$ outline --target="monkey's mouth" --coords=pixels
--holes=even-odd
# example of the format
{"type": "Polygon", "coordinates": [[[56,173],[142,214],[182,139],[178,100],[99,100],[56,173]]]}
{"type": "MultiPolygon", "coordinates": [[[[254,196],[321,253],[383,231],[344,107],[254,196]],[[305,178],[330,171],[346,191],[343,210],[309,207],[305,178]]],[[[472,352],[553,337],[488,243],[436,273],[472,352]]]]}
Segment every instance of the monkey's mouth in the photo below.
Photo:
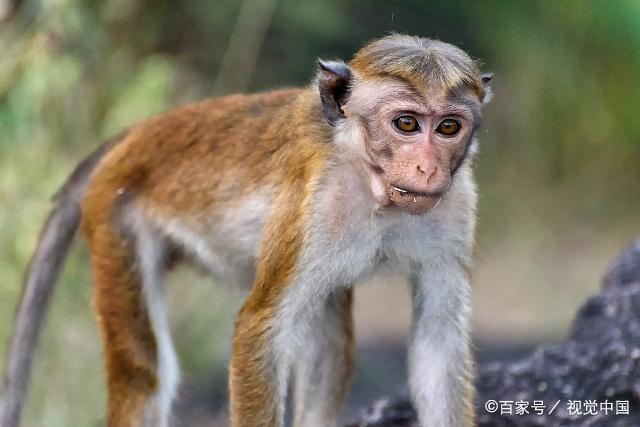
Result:
{"type": "Polygon", "coordinates": [[[418,192],[410,190],[395,186],[392,186],[392,189],[398,192],[401,196],[412,197],[431,197],[435,198],[440,197],[442,196],[442,192],[429,193],[427,192],[418,192]]]}
{"type": "Polygon", "coordinates": [[[390,185],[389,199],[398,207],[406,210],[412,214],[422,214],[427,212],[435,208],[441,203],[443,192],[422,192],[400,187],[396,185],[390,185]]]}

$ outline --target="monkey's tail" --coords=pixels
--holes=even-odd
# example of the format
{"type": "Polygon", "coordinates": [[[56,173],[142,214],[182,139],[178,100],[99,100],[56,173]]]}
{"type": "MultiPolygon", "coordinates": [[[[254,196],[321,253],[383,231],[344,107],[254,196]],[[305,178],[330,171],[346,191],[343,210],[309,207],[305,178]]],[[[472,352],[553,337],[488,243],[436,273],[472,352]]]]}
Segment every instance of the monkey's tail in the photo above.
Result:
{"type": "Polygon", "coordinates": [[[78,166],[55,197],[55,205],[39,236],[37,247],[28,267],[19,304],[16,311],[12,334],[6,355],[0,400],[0,427],[19,427],[21,410],[25,401],[34,355],[43,321],[55,286],[56,281],[80,223],[81,215],[80,203],[92,172],[98,162],[111,145],[111,141],[102,146],[78,166]]]}

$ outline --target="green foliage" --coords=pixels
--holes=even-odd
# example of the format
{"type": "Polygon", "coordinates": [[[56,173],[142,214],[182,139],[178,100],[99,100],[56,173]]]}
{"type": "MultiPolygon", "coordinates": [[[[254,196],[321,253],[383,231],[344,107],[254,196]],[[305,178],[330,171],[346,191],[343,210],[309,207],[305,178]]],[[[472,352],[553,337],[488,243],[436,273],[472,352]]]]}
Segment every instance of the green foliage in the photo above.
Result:
{"type": "MultiPolygon", "coordinates": [[[[640,101],[640,3],[632,1],[437,1],[315,1],[279,0],[259,52],[248,88],[253,91],[286,85],[304,84],[313,78],[316,57],[348,57],[367,40],[392,31],[414,33],[454,42],[484,60],[485,68],[495,72],[495,100],[488,106],[478,170],[481,191],[480,216],[481,239],[526,238],[528,224],[546,236],[585,230],[594,237],[621,229],[638,231],[640,191],[640,121],[636,118],[640,101]]],[[[238,0],[205,1],[133,0],[26,0],[17,14],[0,28],[0,198],[4,206],[0,214],[0,351],[4,346],[22,275],[53,194],[75,163],[107,138],[123,128],[170,107],[211,95],[233,31],[253,31],[235,26],[239,10],[247,4],[238,0]]],[[[84,250],[75,252],[62,280],[41,350],[26,425],[79,426],[95,424],[104,402],[100,349],[90,310],[90,282],[84,250]]],[[[227,338],[231,325],[219,322],[230,311],[226,297],[202,285],[187,298],[184,288],[194,277],[181,275],[171,281],[178,301],[172,314],[185,370],[193,375],[208,369],[209,362],[222,368],[227,346],[212,336],[227,338]]],[[[221,93],[234,92],[235,87],[223,87],[221,93]]]]}

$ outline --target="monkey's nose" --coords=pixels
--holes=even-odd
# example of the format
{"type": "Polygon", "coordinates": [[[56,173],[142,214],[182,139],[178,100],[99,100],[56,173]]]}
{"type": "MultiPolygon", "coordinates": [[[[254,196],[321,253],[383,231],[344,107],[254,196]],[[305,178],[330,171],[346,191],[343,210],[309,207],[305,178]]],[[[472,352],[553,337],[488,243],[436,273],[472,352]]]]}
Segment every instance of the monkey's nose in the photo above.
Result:
{"type": "Polygon", "coordinates": [[[427,183],[431,180],[434,175],[436,174],[438,167],[437,165],[431,166],[427,166],[420,164],[417,165],[418,175],[425,179],[427,183]]]}
{"type": "Polygon", "coordinates": [[[427,181],[435,174],[438,169],[438,165],[426,165],[426,166],[419,163],[418,162],[418,167],[417,165],[419,175],[427,175],[423,177],[428,179],[427,180],[427,181]]]}

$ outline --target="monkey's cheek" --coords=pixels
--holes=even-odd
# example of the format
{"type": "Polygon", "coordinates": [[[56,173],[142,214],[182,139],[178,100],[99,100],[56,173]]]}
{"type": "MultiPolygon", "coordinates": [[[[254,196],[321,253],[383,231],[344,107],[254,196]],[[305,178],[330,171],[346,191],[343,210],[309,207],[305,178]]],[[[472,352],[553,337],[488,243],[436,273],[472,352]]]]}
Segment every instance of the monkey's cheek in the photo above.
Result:
{"type": "Polygon", "coordinates": [[[380,177],[373,173],[370,178],[370,184],[372,193],[376,203],[382,207],[386,207],[392,204],[392,201],[387,192],[385,186],[380,177]]]}

